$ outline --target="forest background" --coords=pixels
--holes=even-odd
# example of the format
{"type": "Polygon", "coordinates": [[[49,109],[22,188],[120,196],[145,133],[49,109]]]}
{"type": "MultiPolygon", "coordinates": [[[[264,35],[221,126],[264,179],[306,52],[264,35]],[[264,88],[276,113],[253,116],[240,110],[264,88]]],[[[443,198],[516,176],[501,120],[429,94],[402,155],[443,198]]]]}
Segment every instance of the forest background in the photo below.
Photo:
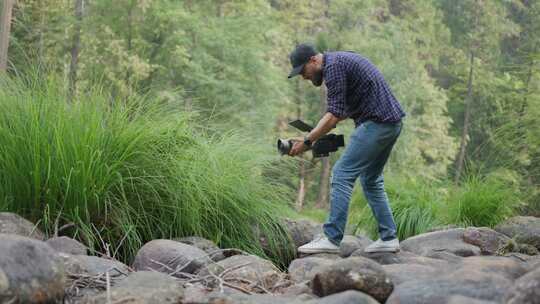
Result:
{"type": "MultiPolygon", "coordinates": [[[[309,217],[323,222],[327,214],[331,165],[340,157],[340,151],[327,158],[313,159],[309,153],[298,159],[277,154],[276,139],[302,135],[286,124],[298,118],[314,125],[325,111],[325,92],[298,78],[286,79],[290,66],[288,55],[298,42],[312,42],[320,51],[353,50],[367,57],[380,69],[407,113],[404,129],[385,170],[385,180],[401,239],[443,225],[493,226],[513,214],[540,215],[540,0],[183,0],[2,0],[0,39],[0,107],[0,210],[15,211],[37,221],[48,234],[70,234],[101,251],[107,246],[127,260],[143,242],[153,238],[199,234],[225,246],[236,246],[259,254],[283,252],[283,230],[278,217],[309,217]],[[272,250],[263,251],[259,235],[253,236],[253,227],[266,236],[272,250]]],[[[358,185],[351,201],[350,232],[362,231],[376,237],[376,226],[358,185]]],[[[344,121],[334,131],[348,136],[354,128],[352,121],[344,121]]]]}

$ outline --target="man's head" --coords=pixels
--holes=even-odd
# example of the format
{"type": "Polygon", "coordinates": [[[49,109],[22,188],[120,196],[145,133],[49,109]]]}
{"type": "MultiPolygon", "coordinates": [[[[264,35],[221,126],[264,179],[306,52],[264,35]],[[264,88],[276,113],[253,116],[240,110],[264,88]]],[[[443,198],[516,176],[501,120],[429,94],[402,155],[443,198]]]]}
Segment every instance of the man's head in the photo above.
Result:
{"type": "Polygon", "coordinates": [[[297,45],[295,49],[291,52],[289,56],[291,64],[293,68],[288,77],[289,78],[293,77],[297,75],[302,75],[303,78],[309,80],[316,86],[320,86],[323,80],[322,73],[322,54],[318,53],[312,45],[306,43],[297,45]]]}

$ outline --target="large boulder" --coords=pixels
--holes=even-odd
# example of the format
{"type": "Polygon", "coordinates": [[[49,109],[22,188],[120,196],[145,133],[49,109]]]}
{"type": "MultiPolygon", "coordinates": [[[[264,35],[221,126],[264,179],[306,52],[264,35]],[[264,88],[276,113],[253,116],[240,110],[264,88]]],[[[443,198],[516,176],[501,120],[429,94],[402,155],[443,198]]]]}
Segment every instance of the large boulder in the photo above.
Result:
{"type": "Polygon", "coordinates": [[[352,257],[337,261],[332,264],[325,267],[319,271],[311,281],[313,292],[319,296],[325,296],[351,289],[357,290],[368,294],[379,301],[383,303],[393,290],[393,285],[390,279],[382,267],[375,262],[366,258],[358,257],[352,257]]]}
{"type": "Polygon", "coordinates": [[[406,251],[402,250],[396,253],[386,252],[367,253],[362,250],[357,250],[350,256],[360,256],[368,258],[373,260],[382,265],[399,264],[417,264],[434,267],[440,269],[446,268],[451,264],[445,260],[432,258],[422,256],[406,251]]]}
{"type": "Polygon", "coordinates": [[[459,268],[478,271],[486,273],[490,273],[502,276],[512,281],[518,278],[527,272],[526,266],[510,258],[499,256],[477,256],[473,257],[469,257],[463,258],[461,262],[458,266],[459,268]]]}
{"type": "Polygon", "coordinates": [[[139,271],[133,273],[110,289],[110,295],[105,291],[99,294],[84,299],[79,303],[88,304],[115,303],[146,304],[162,303],[165,304],[169,303],[172,304],[181,303],[184,294],[181,282],[171,276],[162,273],[150,271],[139,271]]]}
{"type": "Polygon", "coordinates": [[[66,295],[73,301],[84,296],[97,294],[107,287],[102,284],[96,284],[96,282],[104,282],[107,276],[109,277],[109,283],[113,286],[118,282],[126,278],[130,271],[129,267],[118,261],[94,256],[80,255],[74,255],[63,253],[58,253],[61,259],[67,276],[66,295]]]}
{"type": "Polygon", "coordinates": [[[462,238],[466,229],[460,228],[451,229],[426,233],[409,238],[400,243],[402,250],[409,251],[424,256],[429,256],[434,252],[444,252],[451,253],[458,256],[464,256],[462,257],[481,255],[481,251],[479,247],[465,242],[462,238]]]}
{"type": "Polygon", "coordinates": [[[284,219],[284,225],[288,232],[291,237],[295,247],[297,248],[312,241],[316,235],[322,233],[322,225],[308,220],[302,220],[284,219]]]}
{"type": "Polygon", "coordinates": [[[306,302],[305,304],[379,304],[379,302],[369,295],[359,291],[355,290],[348,290],[343,292],[338,293],[318,299],[311,300],[306,302]]]}
{"type": "Polygon", "coordinates": [[[227,257],[241,253],[240,251],[232,249],[227,249],[225,250],[221,249],[213,242],[204,238],[196,236],[190,236],[188,237],[184,237],[173,239],[176,241],[190,245],[198,248],[202,250],[207,253],[212,260],[216,262],[224,259],[227,257]]]}
{"type": "Polygon", "coordinates": [[[490,255],[501,254],[514,251],[518,249],[517,244],[511,239],[505,235],[498,232],[492,229],[484,227],[469,227],[464,230],[463,235],[463,240],[467,243],[477,246],[480,248],[482,254],[486,255],[490,255]]]}
{"type": "Polygon", "coordinates": [[[426,280],[437,277],[441,272],[441,270],[434,267],[418,264],[390,264],[388,265],[384,265],[382,266],[386,273],[393,283],[395,287],[396,286],[405,282],[408,282],[412,280],[426,280]]]}
{"type": "Polygon", "coordinates": [[[201,268],[213,262],[204,251],[196,247],[172,240],[158,239],[146,243],[138,252],[134,260],[133,266],[137,271],[144,270],[153,270],[173,275],[179,277],[184,277],[182,273],[194,273],[201,268]]]}
{"type": "Polygon", "coordinates": [[[506,304],[540,304],[540,268],[537,269],[530,272],[521,277],[515,281],[513,285],[505,296],[506,304]]]}
{"type": "Polygon", "coordinates": [[[495,230],[506,235],[520,243],[524,243],[529,244],[534,246],[538,249],[540,249],[540,218],[531,216],[517,216],[509,219],[499,224],[495,228],[495,230]]]}
{"type": "Polygon", "coordinates": [[[345,235],[343,239],[340,244],[340,257],[348,257],[354,252],[358,250],[363,250],[373,242],[372,240],[365,236],[360,235],[356,236],[350,235],[345,235]]]}
{"type": "Polygon", "coordinates": [[[240,286],[247,285],[258,285],[266,289],[270,289],[284,276],[271,262],[254,255],[236,255],[225,259],[216,263],[210,264],[203,268],[198,273],[199,277],[209,277],[216,276],[223,280],[240,286]]]}
{"type": "Polygon", "coordinates": [[[0,303],[50,303],[63,298],[66,281],[63,265],[59,258],[58,253],[41,241],[17,235],[4,234],[0,234],[0,303]]]}
{"type": "Polygon", "coordinates": [[[13,234],[32,238],[40,240],[44,240],[44,234],[38,229],[36,225],[16,214],[8,212],[0,212],[0,233],[9,234],[13,234]]]}
{"type": "Polygon", "coordinates": [[[59,252],[75,255],[87,255],[87,247],[82,244],[76,240],[65,236],[60,237],[54,237],[47,240],[46,239],[46,243],[54,249],[59,252]]]}
{"type": "Polygon", "coordinates": [[[452,296],[459,295],[479,300],[492,301],[500,301],[506,293],[508,289],[511,285],[511,281],[502,276],[491,273],[486,273],[476,270],[458,269],[447,274],[435,276],[431,278],[419,280],[413,280],[397,285],[385,304],[420,304],[447,303],[452,296]]]}
{"type": "Polygon", "coordinates": [[[330,265],[334,262],[332,260],[316,257],[307,257],[293,260],[289,266],[288,270],[291,280],[298,282],[302,282],[311,280],[314,276],[326,266],[330,265]]]}

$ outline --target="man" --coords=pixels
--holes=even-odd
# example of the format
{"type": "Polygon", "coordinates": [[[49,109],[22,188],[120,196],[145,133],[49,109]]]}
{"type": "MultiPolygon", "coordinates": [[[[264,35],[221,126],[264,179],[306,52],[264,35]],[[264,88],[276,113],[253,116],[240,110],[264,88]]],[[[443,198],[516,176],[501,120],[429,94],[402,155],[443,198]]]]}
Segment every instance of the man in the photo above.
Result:
{"type": "Polygon", "coordinates": [[[399,243],[396,233],[396,227],[383,183],[383,169],[402,128],[402,119],[405,113],[378,69],[367,59],[353,52],[328,52],[323,54],[316,52],[313,46],[308,44],[299,44],[289,56],[293,68],[288,78],[300,75],[306,80],[310,80],[314,86],[320,86],[324,80],[327,90],[327,110],[315,128],[302,140],[295,140],[289,155],[295,156],[304,152],[318,139],[330,131],[339,121],[349,118],[355,121],[355,129],[341,157],[333,167],[331,179],[330,212],[327,222],[323,226],[324,235],[298,248],[300,253],[339,253],[339,245],[343,237],[347,219],[349,203],[355,180],[359,178],[365,196],[377,221],[380,238],[365,249],[366,252],[399,252],[399,243]]]}

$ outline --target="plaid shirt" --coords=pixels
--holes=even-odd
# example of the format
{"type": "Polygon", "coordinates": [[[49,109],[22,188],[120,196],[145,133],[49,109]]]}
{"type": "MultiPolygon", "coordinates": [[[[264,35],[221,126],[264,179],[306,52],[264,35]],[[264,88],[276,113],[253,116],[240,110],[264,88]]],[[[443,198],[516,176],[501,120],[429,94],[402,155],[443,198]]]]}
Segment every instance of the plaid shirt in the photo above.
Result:
{"type": "Polygon", "coordinates": [[[391,91],[389,86],[378,69],[367,59],[353,52],[343,52],[328,52],[323,54],[323,77],[327,90],[327,111],[340,118],[345,117],[352,118],[357,126],[368,120],[372,120],[378,122],[398,122],[406,115],[401,106],[391,91]]]}

